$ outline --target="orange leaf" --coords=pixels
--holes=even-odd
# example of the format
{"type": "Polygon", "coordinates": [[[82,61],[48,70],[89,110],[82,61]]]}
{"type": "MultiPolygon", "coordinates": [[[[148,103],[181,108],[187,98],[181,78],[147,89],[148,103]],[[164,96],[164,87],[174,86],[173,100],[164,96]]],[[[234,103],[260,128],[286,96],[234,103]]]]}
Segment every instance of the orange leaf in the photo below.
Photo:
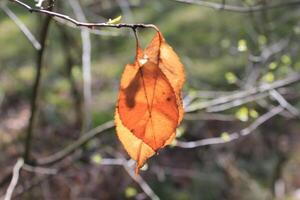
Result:
{"type": "Polygon", "coordinates": [[[176,128],[181,121],[183,116],[183,110],[181,96],[181,91],[185,78],[183,66],[178,57],[171,47],[166,43],[161,33],[159,31],[144,51],[137,45],[137,54],[134,64],[128,64],[125,68],[121,80],[119,95],[115,116],[116,130],[120,140],[132,159],[137,160],[136,173],[142,167],[146,160],[161,148],[171,143],[175,136],[176,128]]]}

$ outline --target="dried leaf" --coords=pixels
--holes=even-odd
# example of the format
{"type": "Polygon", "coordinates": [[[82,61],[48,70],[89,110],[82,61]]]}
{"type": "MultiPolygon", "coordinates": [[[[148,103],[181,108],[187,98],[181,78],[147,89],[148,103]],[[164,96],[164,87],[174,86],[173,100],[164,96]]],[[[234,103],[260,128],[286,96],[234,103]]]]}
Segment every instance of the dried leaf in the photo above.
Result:
{"type": "Polygon", "coordinates": [[[171,143],[175,137],[176,128],[181,121],[183,116],[183,110],[181,96],[181,90],[185,79],[185,75],[183,67],[178,57],[171,47],[166,43],[161,33],[159,31],[144,51],[137,44],[137,50],[135,62],[126,66],[121,79],[120,89],[119,94],[115,117],[116,128],[118,136],[124,147],[132,158],[137,161],[136,172],[142,167],[146,160],[161,148],[171,143]]]}

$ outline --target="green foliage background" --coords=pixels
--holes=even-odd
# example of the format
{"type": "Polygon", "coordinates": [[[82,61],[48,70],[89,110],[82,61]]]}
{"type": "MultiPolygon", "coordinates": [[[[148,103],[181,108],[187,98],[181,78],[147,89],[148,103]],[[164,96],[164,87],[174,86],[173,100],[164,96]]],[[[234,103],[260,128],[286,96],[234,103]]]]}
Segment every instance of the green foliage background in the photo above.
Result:
{"type": "MultiPolygon", "coordinates": [[[[179,55],[186,68],[187,78],[184,90],[184,96],[199,91],[230,91],[247,88],[243,83],[248,75],[250,55],[258,56],[265,47],[284,39],[290,40],[288,47],[264,63],[259,63],[260,75],[255,84],[266,82],[271,83],[292,73],[296,73],[300,70],[299,37],[300,32],[298,7],[289,7],[248,14],[234,13],[180,3],[169,0],[162,1],[156,0],[149,1],[131,0],[134,23],[151,23],[158,26],[168,42],[179,55]]],[[[232,143],[194,149],[167,148],[149,161],[149,170],[140,173],[161,199],[187,200],[192,199],[214,200],[219,199],[270,199],[273,192],[274,178],[286,180],[286,199],[292,199],[293,191],[300,187],[300,178],[299,118],[286,120],[282,117],[276,117],[257,130],[253,135],[232,143]],[[281,168],[278,175],[277,167],[281,168]]],[[[80,30],[71,28],[52,21],[47,42],[42,79],[42,90],[39,103],[40,108],[36,133],[34,139],[34,156],[39,157],[59,150],[79,137],[80,131],[76,123],[76,111],[66,70],[66,49],[70,52],[75,62],[72,74],[80,91],[82,90],[81,49],[80,30]],[[71,44],[65,48],[66,43],[61,34],[62,29],[72,38],[71,44]]],[[[4,13],[0,12],[0,171],[0,176],[9,170],[14,160],[22,151],[22,140],[25,131],[35,71],[35,50],[13,22],[4,13]],[[7,119],[20,120],[21,125],[9,126],[12,122],[7,119]],[[23,119],[22,112],[26,115],[23,119]]],[[[113,132],[104,134],[87,145],[86,158],[76,162],[63,174],[49,180],[50,191],[57,191],[51,195],[55,199],[71,199],[72,187],[76,186],[82,197],[90,197],[96,199],[137,199],[137,193],[142,192],[138,185],[134,183],[120,167],[103,167],[91,161],[94,154],[99,154],[103,157],[110,157],[115,150],[126,155],[113,132]]],[[[119,80],[125,64],[133,62],[135,51],[135,41],[133,35],[127,30],[106,29],[102,31],[113,32],[118,36],[101,36],[91,34],[92,44],[92,77],[93,81],[92,126],[94,127],[113,118],[119,80]]],[[[255,120],[255,116],[241,123],[241,106],[223,113],[236,118],[230,122],[199,120],[185,120],[183,124],[186,130],[180,139],[189,141],[221,135],[221,133],[239,130],[255,120]]],[[[123,15],[123,23],[126,18],[114,1],[104,1],[108,6],[91,6],[94,1],[81,1],[89,21],[101,20],[123,15]]],[[[36,36],[43,17],[38,14],[31,14],[18,6],[8,2],[8,5],[36,36]]],[[[144,47],[155,34],[151,29],[139,30],[139,37],[144,47]]],[[[42,199],[42,187],[38,185],[21,199],[42,199]]],[[[252,102],[242,107],[255,110],[260,116],[267,110],[252,102]]],[[[296,84],[290,89],[295,97],[291,103],[299,107],[299,88],[296,84]]],[[[59,12],[73,16],[66,2],[59,2],[59,12]]],[[[232,0],[227,2],[231,4],[244,5],[241,1],[232,0]]],[[[266,103],[277,104],[272,99],[266,103]]]]}

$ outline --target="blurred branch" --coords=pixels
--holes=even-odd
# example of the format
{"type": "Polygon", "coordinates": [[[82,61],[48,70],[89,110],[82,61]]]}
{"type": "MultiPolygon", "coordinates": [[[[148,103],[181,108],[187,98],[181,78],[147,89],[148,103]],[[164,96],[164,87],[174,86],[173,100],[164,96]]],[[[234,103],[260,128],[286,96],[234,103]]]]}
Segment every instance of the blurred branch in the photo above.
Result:
{"type": "Polygon", "coordinates": [[[114,123],[113,121],[109,121],[83,134],[78,140],[71,144],[66,147],[60,151],[51,155],[47,157],[43,158],[37,160],[36,163],[37,166],[46,165],[50,165],[58,162],[70,155],[78,149],[86,144],[86,143],[100,134],[114,127],[114,123]]]}
{"type": "Polygon", "coordinates": [[[82,96],[78,87],[76,83],[76,79],[73,74],[72,72],[77,62],[77,59],[76,59],[72,56],[71,49],[78,49],[75,44],[76,44],[76,41],[71,36],[65,28],[64,26],[58,26],[61,33],[61,40],[62,48],[64,49],[65,59],[65,63],[67,70],[67,77],[70,83],[70,88],[74,103],[74,110],[76,114],[76,118],[75,125],[76,123],[76,128],[82,129],[84,112],[83,109],[82,96]]]}
{"type": "Polygon", "coordinates": [[[123,165],[124,168],[132,179],[139,185],[148,197],[152,200],[158,200],[160,199],[153,191],[147,183],[140,175],[135,173],[132,167],[131,168],[127,165],[123,165]]]}
{"type": "MultiPolygon", "coordinates": [[[[103,132],[108,130],[114,127],[113,121],[109,121],[86,133],[79,139],[62,150],[48,157],[39,159],[36,162],[37,165],[50,165],[60,161],[61,160],[70,155],[89,141],[95,137],[103,132]]],[[[217,105],[217,103],[221,103],[244,97],[250,96],[256,93],[269,91],[275,88],[279,88],[296,82],[300,80],[300,75],[296,74],[289,77],[285,79],[277,81],[271,84],[263,84],[257,88],[253,88],[248,91],[244,91],[231,95],[224,97],[218,98],[208,102],[213,102],[208,104],[202,108],[206,108],[213,105],[217,105]]],[[[250,133],[263,123],[279,113],[285,109],[281,107],[276,107],[272,109],[268,112],[260,117],[252,124],[248,127],[239,132],[242,136],[246,135],[250,133]]],[[[192,143],[187,143],[178,141],[177,146],[181,146],[187,148],[193,148],[199,146],[209,145],[214,144],[224,143],[228,142],[223,139],[218,137],[219,138],[214,138],[202,140],[198,142],[192,143]]],[[[236,133],[230,134],[230,141],[238,138],[240,134],[236,133]]],[[[189,107],[185,109],[189,110],[189,107]]]]}
{"type": "MultiPolygon", "coordinates": [[[[83,81],[83,85],[84,107],[84,121],[82,129],[83,131],[88,130],[91,124],[91,107],[92,99],[91,70],[91,41],[89,32],[87,28],[83,28],[85,29],[81,29],[82,51],[82,61],[83,81]]],[[[84,22],[87,21],[82,9],[78,1],[76,0],[69,0],[69,3],[77,19],[84,22]]]]}
{"type": "Polygon", "coordinates": [[[226,114],[210,113],[186,113],[184,117],[185,120],[198,120],[196,121],[203,120],[209,120],[226,121],[235,121],[238,119],[233,115],[226,114]]]}
{"type": "Polygon", "coordinates": [[[46,15],[63,19],[72,23],[78,26],[90,28],[101,27],[121,28],[129,28],[133,29],[140,28],[151,28],[156,30],[157,32],[158,30],[158,29],[155,25],[151,24],[132,24],[120,23],[116,24],[106,23],[95,23],[81,22],[74,19],[66,15],[43,9],[33,8],[27,4],[21,1],[17,0],[9,0],[20,5],[27,9],[30,12],[34,12],[46,14],[46,15]]]}
{"type": "Polygon", "coordinates": [[[270,93],[271,96],[278,101],[278,103],[292,114],[295,116],[300,117],[300,113],[298,109],[291,105],[279,92],[275,90],[271,90],[270,93]]]}
{"type": "Polygon", "coordinates": [[[20,171],[24,164],[24,161],[21,157],[16,163],[13,169],[12,179],[7,190],[5,195],[4,200],[10,200],[13,194],[13,192],[17,184],[19,179],[19,175],[20,171]]]}
{"type": "Polygon", "coordinates": [[[26,164],[25,163],[22,169],[29,172],[40,174],[50,175],[54,175],[58,173],[58,170],[50,168],[39,167],[37,166],[33,166],[26,164]]]}
{"type": "Polygon", "coordinates": [[[210,145],[221,144],[227,143],[245,136],[249,135],[261,125],[284,110],[285,109],[281,106],[277,106],[258,118],[251,124],[247,127],[238,132],[235,132],[227,135],[226,138],[220,137],[211,138],[207,139],[203,139],[201,140],[188,142],[182,141],[176,141],[175,146],[182,148],[197,148],[197,147],[210,145]]]}
{"type": "Polygon", "coordinates": [[[119,5],[125,17],[125,20],[128,22],[132,23],[134,20],[132,12],[130,8],[130,4],[129,4],[128,0],[117,0],[117,2],[119,5]]]}
{"type": "Polygon", "coordinates": [[[13,196],[14,199],[23,199],[20,197],[33,188],[39,185],[45,181],[50,179],[54,177],[53,175],[55,175],[62,172],[69,167],[76,161],[78,160],[79,156],[77,155],[73,155],[71,161],[72,162],[67,162],[60,165],[55,169],[41,167],[24,164],[23,168],[21,169],[34,173],[31,177],[29,181],[27,182],[24,181],[24,183],[16,188],[15,193],[13,196]],[[33,175],[42,175],[37,177],[33,175]]]}
{"type": "Polygon", "coordinates": [[[38,99],[40,87],[40,82],[42,74],[43,60],[43,58],[48,32],[50,25],[51,20],[51,16],[47,16],[44,20],[41,28],[40,37],[40,41],[41,47],[37,52],[37,61],[36,65],[37,69],[35,77],[34,85],[33,86],[33,90],[31,102],[31,116],[30,116],[28,129],[25,140],[24,160],[26,164],[29,161],[31,148],[32,138],[34,127],[36,119],[36,114],[38,107],[38,99]]]}
{"type": "Polygon", "coordinates": [[[7,15],[18,27],[25,36],[36,50],[40,50],[41,49],[41,45],[37,40],[35,37],[21,20],[3,3],[0,3],[0,6],[1,8],[7,15]]]}
{"type": "Polygon", "coordinates": [[[181,3],[192,4],[193,4],[210,8],[218,10],[222,10],[226,11],[242,13],[249,13],[254,12],[263,11],[271,9],[277,9],[285,7],[293,7],[298,6],[300,5],[300,1],[298,0],[294,0],[278,2],[278,3],[264,5],[248,6],[238,6],[225,4],[224,0],[223,3],[219,3],[201,0],[173,0],[181,3]]]}
{"type": "Polygon", "coordinates": [[[135,173],[134,170],[133,166],[134,162],[133,160],[127,160],[119,158],[106,158],[102,159],[100,164],[103,165],[113,165],[122,166],[128,174],[141,188],[148,197],[152,200],[158,200],[160,199],[153,191],[148,184],[140,175],[135,173]]]}
{"type": "Polygon", "coordinates": [[[249,55],[249,60],[253,62],[259,62],[264,63],[266,62],[275,55],[285,50],[288,46],[290,42],[290,39],[285,39],[287,38],[283,39],[282,39],[277,42],[267,46],[263,47],[262,51],[261,51],[260,55],[257,56],[253,55],[249,55]]]}
{"type": "Polygon", "coordinates": [[[268,93],[256,93],[258,94],[248,96],[244,98],[239,98],[235,99],[227,103],[222,104],[210,107],[205,110],[208,112],[218,112],[230,109],[245,104],[249,102],[257,101],[261,99],[266,98],[268,95],[269,97],[268,93]]]}
{"type": "Polygon", "coordinates": [[[250,97],[261,93],[265,93],[271,91],[271,90],[280,88],[300,81],[300,74],[296,72],[296,74],[291,75],[284,79],[276,81],[272,83],[265,83],[255,87],[245,90],[217,98],[212,100],[201,102],[197,102],[193,103],[185,108],[185,112],[194,112],[200,110],[206,109],[212,111],[210,112],[220,111],[220,109],[211,109],[214,107],[219,106],[223,104],[231,103],[237,100],[242,102],[242,99],[250,97]]]}

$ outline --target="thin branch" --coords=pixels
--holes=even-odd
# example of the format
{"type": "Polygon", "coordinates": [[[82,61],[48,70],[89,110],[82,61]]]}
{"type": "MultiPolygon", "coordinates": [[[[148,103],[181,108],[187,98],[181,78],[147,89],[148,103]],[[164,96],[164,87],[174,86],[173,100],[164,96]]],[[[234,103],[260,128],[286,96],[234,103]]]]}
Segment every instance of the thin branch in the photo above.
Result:
{"type": "Polygon", "coordinates": [[[69,35],[64,26],[58,26],[61,33],[62,38],[61,39],[62,48],[64,49],[65,56],[65,63],[67,70],[67,76],[68,80],[69,80],[71,93],[73,97],[74,106],[76,115],[76,119],[75,124],[76,124],[76,128],[82,129],[83,123],[83,116],[84,116],[83,112],[82,94],[81,96],[80,90],[77,86],[76,81],[76,79],[72,73],[72,69],[75,67],[75,63],[78,62],[73,57],[71,52],[70,49],[75,48],[77,47],[73,47],[78,45],[73,45],[77,42],[69,35]]]}
{"type": "Polygon", "coordinates": [[[36,119],[36,115],[38,108],[38,99],[40,87],[40,82],[42,74],[43,60],[44,53],[48,32],[50,25],[51,20],[51,16],[47,16],[45,19],[41,28],[40,39],[41,49],[37,51],[37,61],[36,65],[37,69],[35,77],[34,85],[33,86],[33,92],[31,102],[31,115],[29,120],[29,124],[25,141],[24,159],[26,164],[29,161],[30,157],[31,146],[34,127],[36,119]]]}
{"type": "Polygon", "coordinates": [[[251,95],[249,96],[244,98],[238,99],[233,100],[227,103],[222,104],[210,107],[209,107],[205,110],[208,112],[218,112],[227,110],[232,108],[237,107],[241,105],[246,104],[246,103],[260,100],[269,96],[269,94],[267,93],[257,93],[259,94],[251,95]]]}
{"type": "Polygon", "coordinates": [[[195,148],[199,147],[204,146],[227,143],[233,141],[250,134],[255,130],[261,125],[270,119],[277,115],[285,109],[281,106],[277,106],[255,120],[252,124],[238,132],[236,132],[229,134],[225,137],[227,138],[218,137],[206,139],[204,139],[196,141],[184,142],[186,141],[176,141],[175,146],[182,148],[195,148]]]}
{"type": "Polygon", "coordinates": [[[127,165],[123,165],[124,168],[129,175],[142,189],[148,197],[152,200],[160,200],[160,199],[153,191],[148,184],[140,175],[135,173],[132,167],[130,167],[127,165]]]}
{"type": "Polygon", "coordinates": [[[72,23],[78,26],[90,28],[102,27],[121,28],[129,28],[133,29],[140,28],[151,28],[156,30],[157,31],[159,30],[155,25],[151,24],[140,24],[142,23],[136,24],[118,23],[119,24],[103,23],[97,23],[81,22],[74,19],[66,15],[51,11],[42,9],[33,8],[27,4],[21,1],[17,0],[10,0],[22,6],[28,10],[30,12],[34,12],[46,14],[46,15],[63,19],[72,23]]]}
{"type": "Polygon", "coordinates": [[[133,168],[134,162],[133,160],[127,160],[119,158],[105,158],[103,159],[102,159],[100,164],[103,165],[111,165],[122,166],[128,174],[141,188],[148,197],[152,200],[158,200],[160,199],[154,192],[148,184],[140,175],[135,173],[133,168]]]}
{"type": "Polygon", "coordinates": [[[271,9],[277,9],[285,7],[293,7],[298,6],[300,5],[300,1],[298,0],[296,0],[284,1],[272,4],[265,5],[247,6],[240,6],[230,5],[222,3],[218,3],[214,2],[199,0],[173,0],[181,3],[192,4],[193,4],[210,8],[218,10],[222,10],[226,11],[242,13],[249,13],[254,12],[263,11],[271,9]]]}
{"type": "Polygon", "coordinates": [[[13,169],[13,173],[11,182],[10,183],[5,195],[4,200],[11,200],[11,198],[13,194],[13,192],[17,184],[19,179],[19,175],[20,171],[24,164],[24,161],[21,157],[16,163],[13,169]]]}
{"type": "MultiPolygon", "coordinates": [[[[29,167],[35,169],[33,172],[38,173],[36,174],[41,174],[41,176],[36,178],[33,176],[31,176],[31,179],[26,183],[25,181],[22,185],[18,186],[15,190],[15,194],[13,196],[14,199],[20,199],[22,195],[26,193],[26,192],[39,185],[46,180],[53,178],[55,174],[60,173],[61,173],[79,159],[79,155],[73,155],[72,159],[71,157],[71,162],[67,162],[60,165],[55,169],[44,168],[42,167],[31,166],[29,167]],[[36,171],[36,169],[37,169],[39,170],[36,171]],[[56,173],[51,173],[54,172],[56,173]]],[[[22,169],[27,170],[23,168],[26,166],[26,163],[22,169]]]]}
{"type": "Polygon", "coordinates": [[[41,49],[41,45],[40,44],[35,37],[30,31],[24,23],[3,3],[0,3],[0,6],[2,9],[7,15],[18,27],[25,36],[36,50],[40,50],[41,49]]]}
{"type": "MultiPolygon", "coordinates": [[[[94,35],[107,36],[116,36],[125,35],[120,33],[119,33],[115,31],[107,30],[92,29],[88,29],[89,33],[94,35]]],[[[71,28],[81,30],[87,28],[85,27],[77,26],[71,22],[60,18],[54,18],[57,22],[63,25],[65,25],[71,28]]]]}
{"type": "Polygon", "coordinates": [[[92,139],[104,132],[109,130],[114,127],[114,123],[113,121],[109,121],[93,129],[88,132],[83,134],[78,140],[66,147],[60,151],[49,156],[44,158],[39,159],[36,161],[36,165],[39,166],[46,165],[50,165],[58,162],[70,155],[78,149],[83,146],[92,139]]]}
{"type": "MultiPolygon", "coordinates": [[[[85,29],[81,29],[82,51],[82,61],[83,81],[83,85],[84,109],[84,116],[83,131],[88,130],[91,124],[91,116],[92,92],[92,87],[91,82],[92,84],[91,69],[91,41],[89,31],[87,28],[83,28],[85,29]]],[[[78,1],[76,0],[69,0],[69,3],[75,15],[78,20],[86,22],[87,21],[82,9],[78,1]]]]}
{"type": "Polygon", "coordinates": [[[235,121],[238,119],[233,115],[224,114],[212,113],[186,113],[184,117],[185,120],[197,120],[195,121],[203,120],[207,120],[212,121],[210,120],[223,121],[235,121]]]}
{"type": "Polygon", "coordinates": [[[257,94],[262,93],[268,92],[274,89],[276,89],[284,87],[288,85],[296,83],[300,81],[300,75],[299,73],[288,76],[287,78],[280,80],[274,82],[269,84],[267,83],[245,90],[224,96],[211,100],[202,102],[198,102],[192,103],[192,104],[185,108],[185,112],[194,112],[199,110],[208,109],[212,107],[227,103],[234,101],[238,99],[246,98],[257,94]]]}
{"type": "Polygon", "coordinates": [[[272,90],[269,92],[271,96],[277,100],[280,105],[286,109],[292,114],[295,116],[300,117],[300,113],[298,109],[291,105],[279,92],[275,90],[272,90]]]}
{"type": "Polygon", "coordinates": [[[37,166],[33,166],[26,164],[25,163],[22,169],[27,171],[30,172],[40,174],[50,175],[54,175],[58,173],[58,170],[50,168],[39,167],[37,166]]]}

